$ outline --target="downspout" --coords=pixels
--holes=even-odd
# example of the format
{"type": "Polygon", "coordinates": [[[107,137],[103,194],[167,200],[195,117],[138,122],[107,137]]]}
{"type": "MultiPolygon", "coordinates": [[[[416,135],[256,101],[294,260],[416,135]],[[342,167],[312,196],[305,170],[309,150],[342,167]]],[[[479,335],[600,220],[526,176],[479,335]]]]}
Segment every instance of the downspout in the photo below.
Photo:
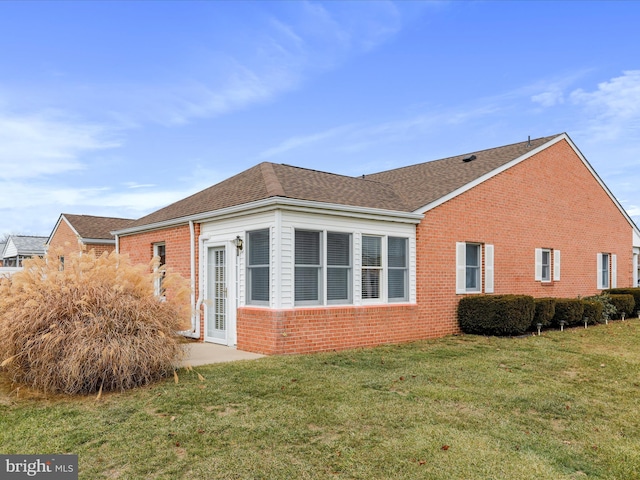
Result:
{"type": "Polygon", "coordinates": [[[119,254],[119,236],[117,235],[115,235],[115,250],[116,254],[119,254]]]}
{"type": "Polygon", "coordinates": [[[196,295],[195,291],[196,285],[196,269],[195,246],[195,230],[194,223],[191,219],[189,222],[190,240],[190,278],[191,292],[190,296],[191,314],[191,330],[187,331],[181,332],[186,337],[198,339],[200,338],[200,333],[199,310],[201,302],[199,299],[196,304],[196,295]]]}

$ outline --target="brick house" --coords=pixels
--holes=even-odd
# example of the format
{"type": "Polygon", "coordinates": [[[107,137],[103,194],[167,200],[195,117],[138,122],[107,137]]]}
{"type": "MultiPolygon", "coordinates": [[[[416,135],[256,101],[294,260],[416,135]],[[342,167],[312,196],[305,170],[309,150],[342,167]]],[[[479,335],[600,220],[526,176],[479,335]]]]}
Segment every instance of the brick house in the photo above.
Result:
{"type": "Polygon", "coordinates": [[[79,252],[87,250],[94,250],[97,256],[105,252],[114,251],[116,246],[115,238],[111,231],[124,228],[134,220],[128,219],[85,215],[63,214],[59,218],[46,242],[47,249],[56,248],[61,248],[64,253],[79,252]]]}
{"type": "Polygon", "coordinates": [[[265,354],[293,353],[341,349],[430,338],[459,332],[456,314],[457,303],[463,295],[520,293],[541,297],[571,297],[594,294],[606,288],[636,285],[637,280],[640,231],[567,135],[561,134],[360,177],[350,177],[266,162],[146,216],[115,232],[119,250],[138,262],[148,262],[154,254],[192,282],[193,328],[184,335],[265,354]]]}

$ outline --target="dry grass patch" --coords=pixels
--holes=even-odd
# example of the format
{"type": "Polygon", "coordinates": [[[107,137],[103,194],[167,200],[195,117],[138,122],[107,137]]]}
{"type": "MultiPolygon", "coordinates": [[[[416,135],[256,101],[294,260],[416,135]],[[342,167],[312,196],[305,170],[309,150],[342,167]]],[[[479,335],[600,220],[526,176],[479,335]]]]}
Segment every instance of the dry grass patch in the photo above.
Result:
{"type": "Polygon", "coordinates": [[[160,272],[153,275],[148,265],[135,266],[125,257],[114,253],[97,257],[93,252],[67,255],[63,267],[55,251],[44,258],[25,261],[24,270],[0,282],[0,362],[12,382],[45,392],[71,394],[87,394],[100,391],[122,390],[150,383],[172,372],[183,350],[176,332],[184,328],[188,312],[183,307],[188,304],[188,292],[178,275],[160,272]],[[163,285],[172,293],[165,302],[154,295],[154,283],[160,274],[164,275],[163,285]]]}

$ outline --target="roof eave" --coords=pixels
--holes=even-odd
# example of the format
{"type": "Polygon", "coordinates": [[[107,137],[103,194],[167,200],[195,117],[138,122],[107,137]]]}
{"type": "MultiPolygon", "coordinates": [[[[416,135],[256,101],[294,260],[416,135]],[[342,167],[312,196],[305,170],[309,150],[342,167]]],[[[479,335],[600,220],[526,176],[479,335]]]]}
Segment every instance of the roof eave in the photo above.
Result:
{"type": "Polygon", "coordinates": [[[113,231],[112,235],[123,236],[130,235],[146,231],[162,229],[187,224],[191,222],[201,222],[219,219],[240,214],[256,213],[277,208],[285,208],[311,212],[323,211],[350,217],[386,219],[392,221],[417,224],[424,217],[421,213],[344,205],[294,199],[283,197],[271,197],[266,199],[216,210],[181,217],[169,220],[113,231]]]}
{"type": "Polygon", "coordinates": [[[88,238],[81,238],[81,240],[84,244],[89,245],[101,244],[108,245],[115,245],[115,239],[110,239],[88,238]]]}

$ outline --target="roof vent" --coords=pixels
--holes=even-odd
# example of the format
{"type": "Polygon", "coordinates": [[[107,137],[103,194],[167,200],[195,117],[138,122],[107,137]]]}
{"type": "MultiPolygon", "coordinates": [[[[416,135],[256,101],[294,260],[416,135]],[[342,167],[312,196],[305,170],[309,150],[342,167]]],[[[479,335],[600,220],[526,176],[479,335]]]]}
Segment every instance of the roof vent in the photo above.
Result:
{"type": "Polygon", "coordinates": [[[463,162],[470,162],[476,159],[477,158],[476,155],[470,155],[468,156],[463,158],[463,162]]]}

